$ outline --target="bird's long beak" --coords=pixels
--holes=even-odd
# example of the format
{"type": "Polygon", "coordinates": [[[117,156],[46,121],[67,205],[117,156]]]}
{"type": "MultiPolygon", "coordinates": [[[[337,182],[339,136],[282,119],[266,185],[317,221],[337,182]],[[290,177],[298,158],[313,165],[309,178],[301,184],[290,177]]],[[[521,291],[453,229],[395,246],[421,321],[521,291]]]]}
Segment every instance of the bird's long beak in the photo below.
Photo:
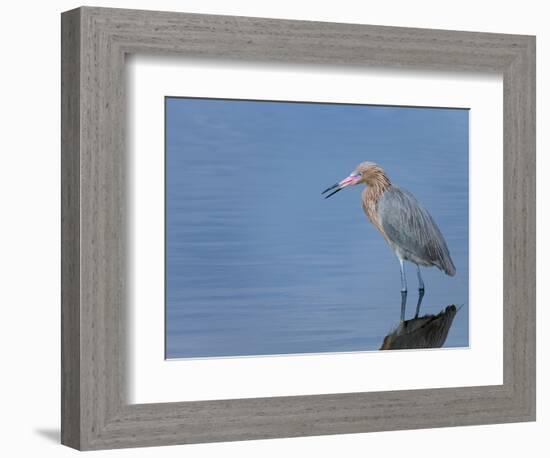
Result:
{"type": "Polygon", "coordinates": [[[360,179],[360,175],[356,175],[352,174],[347,177],[341,181],[331,186],[326,189],[321,193],[322,195],[330,191],[333,191],[326,195],[325,196],[325,200],[343,189],[348,186],[352,185],[357,184],[360,179]]]}

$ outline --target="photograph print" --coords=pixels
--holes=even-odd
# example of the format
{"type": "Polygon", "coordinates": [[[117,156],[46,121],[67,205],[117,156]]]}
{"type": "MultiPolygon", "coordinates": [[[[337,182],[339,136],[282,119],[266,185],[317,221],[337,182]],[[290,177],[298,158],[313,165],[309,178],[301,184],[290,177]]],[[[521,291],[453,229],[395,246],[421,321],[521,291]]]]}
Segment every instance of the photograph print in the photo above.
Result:
{"type": "Polygon", "coordinates": [[[426,107],[198,98],[168,96],[165,102],[165,359],[257,356],[398,350],[451,349],[469,346],[469,109],[426,107]]]}

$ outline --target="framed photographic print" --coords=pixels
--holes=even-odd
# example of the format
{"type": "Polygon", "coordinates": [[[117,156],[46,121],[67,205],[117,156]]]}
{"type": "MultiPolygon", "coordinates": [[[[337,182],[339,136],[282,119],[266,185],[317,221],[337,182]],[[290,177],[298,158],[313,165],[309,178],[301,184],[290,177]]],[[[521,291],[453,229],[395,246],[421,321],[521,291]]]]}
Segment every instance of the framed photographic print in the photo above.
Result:
{"type": "Polygon", "coordinates": [[[535,38],[527,36],[82,7],[62,14],[62,443],[83,450],[526,421],[535,419],[535,38]]]}

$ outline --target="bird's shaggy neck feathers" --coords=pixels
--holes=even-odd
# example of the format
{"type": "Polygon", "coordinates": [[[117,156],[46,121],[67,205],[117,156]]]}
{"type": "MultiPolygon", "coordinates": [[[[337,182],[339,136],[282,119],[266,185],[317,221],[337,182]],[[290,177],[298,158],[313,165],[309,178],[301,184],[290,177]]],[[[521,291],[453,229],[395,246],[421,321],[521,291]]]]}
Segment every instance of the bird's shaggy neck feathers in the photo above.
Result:
{"type": "Polygon", "coordinates": [[[368,186],[366,191],[369,197],[370,198],[376,201],[391,184],[390,180],[382,168],[376,165],[371,165],[364,174],[364,180],[368,186]]]}
{"type": "Polygon", "coordinates": [[[386,235],[379,220],[376,207],[379,199],[386,189],[391,186],[391,182],[385,173],[383,169],[376,165],[372,165],[364,174],[364,181],[367,185],[362,194],[362,200],[363,208],[369,219],[380,232],[385,236],[386,235]]]}

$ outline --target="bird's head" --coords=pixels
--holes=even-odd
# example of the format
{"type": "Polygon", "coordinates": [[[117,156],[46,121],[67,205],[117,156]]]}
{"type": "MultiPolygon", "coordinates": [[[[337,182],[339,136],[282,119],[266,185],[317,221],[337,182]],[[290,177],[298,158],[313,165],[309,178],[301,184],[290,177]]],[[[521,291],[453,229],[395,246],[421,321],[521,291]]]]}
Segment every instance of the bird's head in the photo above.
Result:
{"type": "Polygon", "coordinates": [[[325,199],[330,197],[341,190],[349,186],[356,185],[362,183],[369,185],[373,184],[377,180],[383,177],[387,180],[387,178],[384,172],[377,164],[368,161],[364,161],[357,166],[347,177],[335,184],[329,187],[322,192],[322,194],[326,194],[325,199]]]}

